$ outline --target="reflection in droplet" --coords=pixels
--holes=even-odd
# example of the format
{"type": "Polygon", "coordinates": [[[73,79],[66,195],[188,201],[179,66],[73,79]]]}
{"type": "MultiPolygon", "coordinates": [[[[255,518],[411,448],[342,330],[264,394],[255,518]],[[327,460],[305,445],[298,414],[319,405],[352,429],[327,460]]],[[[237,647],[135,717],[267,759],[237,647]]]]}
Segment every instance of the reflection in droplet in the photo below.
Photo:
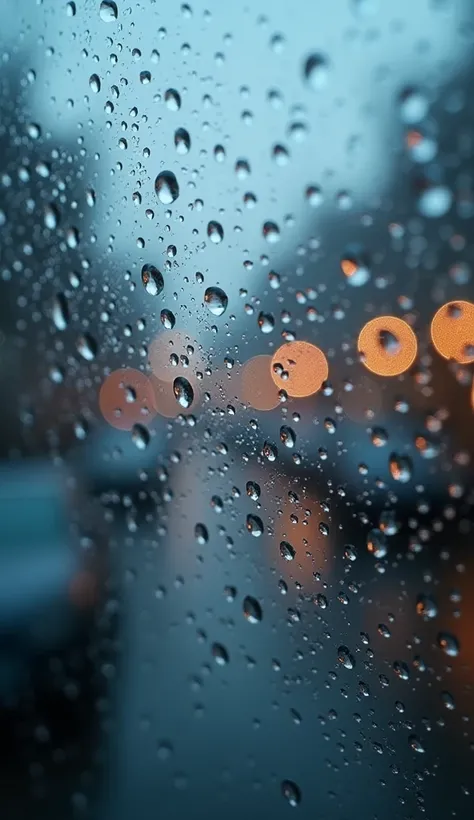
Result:
{"type": "Polygon", "coordinates": [[[185,378],[181,376],[175,379],[173,383],[173,390],[175,398],[179,405],[185,409],[189,408],[193,402],[194,398],[194,393],[191,383],[185,378]]]}
{"type": "Polygon", "coordinates": [[[301,792],[299,788],[296,783],[290,780],[284,780],[281,784],[281,791],[283,796],[290,806],[295,807],[301,802],[301,792]]]}
{"type": "Polygon", "coordinates": [[[219,222],[215,221],[209,221],[207,228],[207,234],[209,238],[214,244],[218,244],[223,241],[224,233],[222,226],[219,222]]]}
{"type": "Polygon", "coordinates": [[[414,362],[417,352],[417,340],[412,328],[404,321],[394,316],[382,316],[369,321],[362,329],[358,338],[358,350],[361,355],[361,359],[365,367],[372,372],[382,376],[396,376],[407,370],[414,362]]]}
{"type": "Polygon", "coordinates": [[[251,596],[246,596],[243,602],[243,611],[246,618],[248,622],[252,624],[256,624],[262,620],[263,615],[261,606],[255,598],[251,596]]]}
{"type": "Polygon", "coordinates": [[[454,360],[459,363],[465,364],[474,361],[474,304],[466,301],[457,301],[447,303],[438,310],[433,318],[431,325],[431,336],[433,344],[439,354],[444,358],[454,360]]]}
{"type": "Polygon", "coordinates": [[[154,265],[147,263],[142,267],[141,276],[142,282],[147,293],[153,296],[159,295],[163,289],[164,285],[164,280],[161,273],[154,265]]]}
{"type": "Polygon", "coordinates": [[[226,293],[221,288],[213,286],[206,289],[204,296],[204,302],[211,313],[215,316],[222,316],[226,310],[228,303],[228,298],[226,293]]]}
{"type": "Polygon", "coordinates": [[[76,341],[76,348],[78,352],[86,361],[90,361],[94,360],[97,354],[97,343],[95,339],[88,333],[84,333],[79,336],[76,341]]]}
{"type": "Polygon", "coordinates": [[[64,331],[68,325],[69,321],[69,311],[67,299],[63,293],[58,293],[53,300],[52,311],[52,319],[57,330],[64,331]]]}
{"type": "Polygon", "coordinates": [[[189,133],[183,128],[179,128],[175,131],[174,140],[175,144],[178,154],[182,155],[187,154],[190,149],[191,142],[189,133]]]}
{"type": "Polygon", "coordinates": [[[179,186],[175,175],[170,171],[163,171],[155,178],[155,192],[160,202],[165,205],[170,205],[179,197],[179,186]]]}
{"type": "Polygon", "coordinates": [[[307,342],[295,341],[283,345],[275,352],[272,358],[272,364],[271,375],[277,388],[285,391],[290,397],[305,397],[317,393],[327,379],[329,373],[327,360],[323,352],[317,347],[307,342]]]}

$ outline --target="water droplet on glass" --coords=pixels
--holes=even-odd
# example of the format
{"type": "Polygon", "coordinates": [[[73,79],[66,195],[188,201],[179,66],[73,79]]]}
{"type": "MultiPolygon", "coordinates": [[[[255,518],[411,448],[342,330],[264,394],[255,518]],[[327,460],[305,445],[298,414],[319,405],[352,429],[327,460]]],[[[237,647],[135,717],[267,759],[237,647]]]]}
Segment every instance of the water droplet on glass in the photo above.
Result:
{"type": "Polygon", "coordinates": [[[78,352],[86,361],[90,361],[94,360],[97,354],[97,344],[94,338],[88,333],[84,333],[79,336],[76,341],[76,348],[78,352]]]}
{"type": "Polygon", "coordinates": [[[401,344],[398,338],[391,332],[384,329],[379,331],[378,336],[378,341],[381,348],[389,355],[396,355],[400,352],[401,348],[401,344]]]}
{"type": "Polygon", "coordinates": [[[201,523],[196,523],[194,533],[195,537],[198,544],[203,545],[207,543],[209,539],[208,531],[205,525],[201,523]]]}
{"type": "Polygon", "coordinates": [[[392,478],[401,483],[406,483],[411,480],[413,472],[413,467],[411,459],[407,456],[401,456],[395,453],[391,453],[389,461],[389,467],[392,478]]]}
{"type": "Polygon", "coordinates": [[[285,541],[280,541],[280,554],[285,560],[290,561],[294,560],[296,553],[295,549],[289,542],[285,541]]]}
{"type": "Polygon", "coordinates": [[[175,175],[169,171],[163,171],[155,178],[155,193],[161,203],[165,205],[170,205],[179,197],[179,186],[175,175]]]}
{"type": "Polygon", "coordinates": [[[224,314],[227,308],[228,302],[227,294],[220,287],[210,287],[206,289],[204,296],[204,302],[211,313],[215,316],[220,316],[224,314]]]}
{"type": "Polygon", "coordinates": [[[328,79],[329,67],[327,58],[323,55],[319,53],[313,53],[307,57],[304,66],[304,77],[310,87],[315,90],[320,90],[326,86],[328,79]]]}
{"type": "Polygon", "coordinates": [[[262,609],[258,601],[254,597],[250,596],[246,596],[243,602],[243,611],[245,616],[249,623],[254,624],[259,623],[262,619],[262,609]]]}
{"type": "Polygon", "coordinates": [[[163,309],[160,314],[160,320],[162,325],[168,330],[170,330],[174,328],[176,320],[174,315],[171,311],[167,309],[163,309]]]}
{"type": "Polygon", "coordinates": [[[183,409],[188,409],[191,405],[194,399],[194,391],[189,381],[183,377],[177,377],[173,383],[173,389],[174,395],[177,401],[183,409]]]}
{"type": "Polygon", "coordinates": [[[355,660],[349,650],[347,646],[341,645],[338,649],[338,659],[339,663],[343,665],[347,669],[352,670],[355,665],[355,660]]]}
{"type": "Polygon", "coordinates": [[[301,802],[301,792],[299,788],[295,782],[288,780],[284,780],[281,784],[281,792],[283,796],[290,806],[295,807],[301,802]]]}
{"type": "Polygon", "coordinates": [[[138,449],[143,450],[147,447],[150,439],[150,435],[148,431],[144,426],[139,424],[135,424],[132,428],[132,432],[131,437],[133,442],[138,449]]]}
{"type": "Polygon", "coordinates": [[[425,620],[429,620],[435,618],[438,613],[438,609],[436,604],[434,600],[428,596],[423,594],[420,594],[417,599],[416,604],[416,611],[418,615],[422,616],[425,620]]]}
{"type": "Polygon", "coordinates": [[[226,665],[229,661],[229,655],[226,649],[223,645],[215,642],[212,646],[212,654],[215,660],[217,665],[222,666],[226,665]]]}
{"type": "Polygon", "coordinates": [[[224,232],[221,224],[216,221],[209,221],[207,228],[207,234],[209,238],[214,244],[218,244],[222,241],[224,236],[224,232]]]}
{"type": "Polygon", "coordinates": [[[440,632],[437,637],[437,641],[438,645],[447,655],[451,657],[455,657],[459,654],[460,648],[458,640],[452,633],[446,632],[440,632]]]}
{"type": "Polygon", "coordinates": [[[94,93],[98,93],[100,91],[101,87],[101,82],[99,76],[96,74],[92,74],[89,79],[89,85],[91,89],[94,93]]]}
{"type": "Polygon", "coordinates": [[[250,514],[248,514],[246,518],[246,526],[247,530],[251,535],[255,537],[259,537],[263,534],[264,530],[264,526],[262,521],[260,517],[250,514]]]}
{"type": "Polygon", "coordinates": [[[178,128],[175,132],[174,138],[175,146],[177,150],[178,154],[182,155],[187,154],[190,149],[191,142],[189,132],[183,128],[178,128]]]}
{"type": "Polygon", "coordinates": [[[267,242],[271,244],[274,244],[280,240],[280,230],[277,224],[273,222],[268,221],[264,223],[262,230],[263,235],[267,242]]]}
{"type": "Polygon", "coordinates": [[[181,106],[181,98],[178,92],[174,89],[170,88],[165,93],[164,97],[167,108],[171,111],[178,111],[181,106]]]}
{"type": "Polygon", "coordinates": [[[100,17],[103,22],[110,23],[116,20],[118,16],[118,11],[116,2],[111,2],[111,0],[103,0],[100,4],[100,17]]]}
{"type": "Polygon", "coordinates": [[[388,548],[386,535],[382,531],[374,527],[367,535],[367,550],[378,559],[384,558],[387,554],[388,548]]]}
{"type": "Polygon", "coordinates": [[[249,480],[246,484],[246,490],[247,496],[253,500],[253,501],[257,501],[260,497],[261,491],[260,487],[257,483],[249,480]]]}
{"type": "Polygon", "coordinates": [[[146,264],[142,267],[141,276],[143,285],[147,293],[153,296],[157,296],[162,292],[164,285],[164,280],[160,271],[152,264],[146,264]]]}
{"type": "Polygon", "coordinates": [[[55,327],[60,331],[66,330],[69,320],[69,312],[67,300],[63,293],[60,293],[55,296],[52,307],[52,316],[55,327]]]}

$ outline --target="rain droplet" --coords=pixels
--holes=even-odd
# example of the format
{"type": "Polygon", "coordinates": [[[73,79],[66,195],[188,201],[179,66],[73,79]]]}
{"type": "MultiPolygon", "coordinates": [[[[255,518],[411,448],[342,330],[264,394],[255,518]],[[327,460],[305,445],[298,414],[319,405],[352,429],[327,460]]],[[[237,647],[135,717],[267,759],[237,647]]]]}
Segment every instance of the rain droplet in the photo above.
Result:
{"type": "Polygon", "coordinates": [[[280,541],[280,554],[285,560],[290,561],[294,560],[296,553],[295,549],[289,542],[285,541],[280,541]]]}
{"type": "Polygon", "coordinates": [[[399,353],[401,349],[401,345],[399,339],[391,332],[387,330],[380,330],[378,335],[378,339],[380,347],[389,355],[395,355],[399,353]]]}
{"type": "Polygon", "coordinates": [[[209,539],[208,531],[205,525],[201,523],[196,523],[194,533],[195,537],[198,544],[203,545],[207,543],[209,539]]]}
{"type": "Polygon", "coordinates": [[[444,632],[440,632],[437,637],[437,641],[438,645],[447,655],[451,657],[455,657],[459,654],[460,648],[458,640],[452,633],[444,632]]]}
{"type": "Polygon", "coordinates": [[[263,616],[261,607],[258,601],[254,597],[250,596],[246,596],[243,602],[243,611],[246,618],[249,623],[255,624],[261,621],[263,616]]]}
{"type": "Polygon", "coordinates": [[[305,79],[311,88],[315,90],[319,90],[325,87],[328,80],[329,66],[327,58],[323,55],[319,53],[313,53],[307,57],[304,66],[304,73],[305,79]]]}
{"type": "Polygon", "coordinates": [[[118,11],[116,3],[109,0],[103,0],[100,5],[100,17],[103,22],[110,23],[116,20],[118,16],[118,11]]]}
{"type": "Polygon", "coordinates": [[[183,128],[178,128],[175,132],[174,138],[175,146],[177,150],[178,154],[183,155],[188,153],[190,149],[191,142],[189,132],[183,128]]]}
{"type": "Polygon", "coordinates": [[[171,111],[178,111],[181,106],[181,99],[179,93],[175,89],[169,88],[165,93],[164,97],[166,106],[171,111]]]}
{"type": "Polygon", "coordinates": [[[378,559],[384,558],[387,554],[388,549],[386,536],[382,531],[374,527],[367,535],[367,550],[378,559]]]}
{"type": "Polygon", "coordinates": [[[217,665],[224,666],[229,662],[229,655],[226,649],[223,645],[215,642],[212,646],[212,654],[215,660],[217,665]]]}
{"type": "Polygon", "coordinates": [[[438,609],[436,604],[434,600],[428,596],[423,594],[420,594],[417,599],[416,606],[416,611],[418,615],[422,616],[425,620],[429,620],[435,618],[438,613],[438,609]]]}
{"type": "Polygon", "coordinates": [[[179,186],[175,175],[169,171],[163,171],[155,178],[155,193],[161,203],[165,205],[170,205],[179,197],[179,186]]]}
{"type": "Polygon", "coordinates": [[[284,780],[281,784],[281,792],[283,796],[292,807],[296,807],[301,801],[301,792],[299,788],[295,782],[288,780],[284,780]]]}
{"type": "Polygon", "coordinates": [[[338,661],[347,669],[352,670],[355,665],[355,660],[349,650],[347,646],[341,645],[338,649],[338,661]]]}
{"type": "Polygon", "coordinates": [[[255,482],[249,480],[246,484],[246,490],[247,496],[251,498],[253,501],[257,501],[259,499],[261,492],[260,486],[255,482]]]}
{"type": "Polygon", "coordinates": [[[147,446],[150,439],[150,435],[148,431],[144,426],[139,424],[135,424],[132,429],[132,440],[136,447],[140,450],[144,450],[147,446]]]}
{"type": "Polygon", "coordinates": [[[174,328],[176,320],[174,315],[171,311],[167,309],[163,309],[160,314],[160,320],[163,326],[168,330],[170,330],[174,328]]]}
{"type": "Polygon", "coordinates": [[[227,308],[228,302],[227,294],[220,287],[210,287],[206,289],[204,296],[204,301],[209,311],[215,316],[220,316],[224,314],[227,308]]]}
{"type": "Polygon", "coordinates": [[[263,534],[264,530],[264,526],[262,521],[260,517],[250,514],[248,514],[246,518],[246,526],[247,530],[251,535],[255,537],[259,537],[263,534]]]}
{"type": "Polygon", "coordinates": [[[418,753],[422,753],[426,752],[419,738],[415,735],[411,735],[409,738],[409,744],[413,750],[414,751],[418,753]]]}
{"type": "Polygon", "coordinates": [[[62,331],[66,329],[69,321],[69,311],[67,299],[63,293],[60,293],[55,296],[52,307],[52,316],[54,324],[57,330],[62,331]]]}
{"type": "Polygon", "coordinates": [[[92,74],[89,79],[89,85],[91,89],[94,93],[98,93],[100,91],[101,87],[101,82],[99,76],[96,74],[92,74]]]}
{"type": "Polygon", "coordinates": [[[191,405],[194,399],[194,391],[189,381],[183,377],[177,377],[173,383],[173,389],[174,395],[177,401],[183,409],[188,409],[191,405]]]}
{"type": "Polygon", "coordinates": [[[152,264],[146,264],[142,267],[141,276],[142,282],[147,293],[153,296],[157,296],[162,292],[164,285],[164,280],[160,271],[152,264]]]}
{"type": "Polygon", "coordinates": [[[410,481],[413,473],[413,468],[411,460],[408,456],[401,456],[395,453],[391,453],[389,461],[389,467],[392,478],[401,483],[406,483],[410,481]]]}
{"type": "Polygon", "coordinates": [[[97,354],[97,344],[94,338],[88,333],[84,333],[79,336],[76,341],[76,348],[78,352],[86,361],[90,361],[94,360],[97,354]]]}
{"type": "Polygon", "coordinates": [[[209,238],[214,244],[218,244],[222,241],[224,236],[224,232],[222,227],[220,223],[216,221],[209,221],[207,228],[207,234],[209,238]]]}
{"type": "Polygon", "coordinates": [[[268,243],[273,244],[277,243],[280,239],[280,230],[277,224],[270,221],[264,223],[262,231],[264,237],[268,243]]]}

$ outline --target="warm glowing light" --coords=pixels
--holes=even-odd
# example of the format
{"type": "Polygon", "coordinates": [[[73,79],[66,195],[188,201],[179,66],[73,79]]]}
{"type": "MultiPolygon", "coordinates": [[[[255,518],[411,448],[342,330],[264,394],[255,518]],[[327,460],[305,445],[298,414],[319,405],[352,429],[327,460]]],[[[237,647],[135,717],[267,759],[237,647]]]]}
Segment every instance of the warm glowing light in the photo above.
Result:
{"type": "Polygon", "coordinates": [[[244,366],[241,375],[241,400],[258,410],[264,411],[268,411],[278,406],[279,402],[278,390],[272,378],[271,371],[272,359],[270,355],[259,355],[249,360],[244,366]]]}
{"type": "Polygon", "coordinates": [[[327,380],[329,371],[327,360],[323,352],[317,347],[307,342],[301,341],[293,341],[282,345],[275,353],[272,358],[271,376],[277,388],[285,390],[288,395],[294,397],[305,397],[317,393],[321,388],[323,382],[327,380]]]}
{"type": "Polygon", "coordinates": [[[363,363],[368,370],[380,376],[396,376],[406,371],[413,363],[417,354],[417,340],[412,328],[404,321],[394,316],[382,316],[369,321],[361,330],[358,340],[358,348],[363,363]]]}
{"type": "Polygon", "coordinates": [[[431,336],[433,344],[439,354],[443,357],[464,364],[474,361],[474,304],[466,301],[453,301],[445,304],[436,312],[431,324],[431,336]]]}
{"type": "Polygon", "coordinates": [[[99,406],[105,420],[112,426],[121,430],[131,430],[136,423],[147,424],[156,416],[154,393],[151,383],[147,376],[138,370],[131,368],[125,368],[114,371],[106,377],[100,389],[99,398],[99,406]]]}

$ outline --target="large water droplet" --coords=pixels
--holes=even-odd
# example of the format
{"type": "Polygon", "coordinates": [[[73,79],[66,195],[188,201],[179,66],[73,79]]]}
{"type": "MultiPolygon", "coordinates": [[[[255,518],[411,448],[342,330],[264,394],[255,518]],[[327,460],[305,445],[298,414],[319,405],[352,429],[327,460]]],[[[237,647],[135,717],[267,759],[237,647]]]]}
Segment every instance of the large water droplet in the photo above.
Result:
{"type": "Polygon", "coordinates": [[[169,171],[163,171],[155,178],[155,192],[160,202],[165,205],[170,205],[179,197],[179,186],[175,175],[169,171]]]}
{"type": "Polygon", "coordinates": [[[228,298],[226,293],[220,287],[210,287],[206,289],[204,296],[204,301],[209,311],[215,316],[221,316],[226,310],[228,303],[228,298]]]}
{"type": "Polygon", "coordinates": [[[451,633],[447,632],[440,632],[437,637],[437,642],[439,647],[449,656],[454,657],[458,655],[460,650],[458,639],[451,633]]]}
{"type": "Polygon", "coordinates": [[[246,596],[243,602],[243,611],[245,616],[249,623],[255,624],[261,621],[263,616],[261,607],[258,601],[254,597],[250,596],[246,596]]]}
{"type": "Polygon", "coordinates": [[[248,513],[246,520],[246,527],[248,531],[251,535],[255,537],[259,537],[263,534],[264,530],[264,526],[262,521],[260,517],[248,513]]]}
{"type": "Polygon", "coordinates": [[[188,409],[191,405],[194,399],[194,391],[189,381],[185,378],[180,376],[175,379],[173,383],[173,389],[174,395],[177,401],[183,409],[188,409]]]}
{"type": "Polygon", "coordinates": [[[319,90],[325,87],[328,80],[329,66],[327,58],[323,55],[319,53],[313,53],[307,57],[304,66],[304,73],[305,79],[311,88],[315,90],[319,90]]]}
{"type": "Polygon", "coordinates": [[[213,220],[208,223],[207,230],[207,234],[209,238],[214,244],[218,244],[222,241],[224,236],[224,232],[222,226],[219,222],[213,220]]]}
{"type": "Polygon", "coordinates": [[[280,554],[285,560],[290,561],[294,560],[296,553],[295,549],[289,542],[285,541],[280,541],[280,554]]]}
{"type": "Polygon", "coordinates": [[[284,780],[281,784],[281,792],[283,796],[292,807],[296,807],[301,801],[301,792],[299,788],[296,783],[290,780],[284,780]]]}
{"type": "Polygon", "coordinates": [[[110,23],[116,20],[118,16],[118,11],[116,2],[111,2],[111,0],[103,0],[100,5],[100,17],[103,22],[110,23]]]}
{"type": "Polygon", "coordinates": [[[160,271],[152,264],[146,264],[142,267],[141,276],[142,282],[147,293],[153,296],[159,295],[163,289],[164,285],[164,280],[160,271]]]}
{"type": "Polygon", "coordinates": [[[137,449],[144,450],[148,445],[150,439],[150,435],[148,431],[144,426],[139,424],[135,424],[132,429],[132,440],[135,445],[137,449]]]}
{"type": "Polygon", "coordinates": [[[175,131],[174,140],[175,144],[178,154],[182,155],[187,154],[190,149],[191,142],[189,132],[183,128],[180,128],[175,131]]]}

